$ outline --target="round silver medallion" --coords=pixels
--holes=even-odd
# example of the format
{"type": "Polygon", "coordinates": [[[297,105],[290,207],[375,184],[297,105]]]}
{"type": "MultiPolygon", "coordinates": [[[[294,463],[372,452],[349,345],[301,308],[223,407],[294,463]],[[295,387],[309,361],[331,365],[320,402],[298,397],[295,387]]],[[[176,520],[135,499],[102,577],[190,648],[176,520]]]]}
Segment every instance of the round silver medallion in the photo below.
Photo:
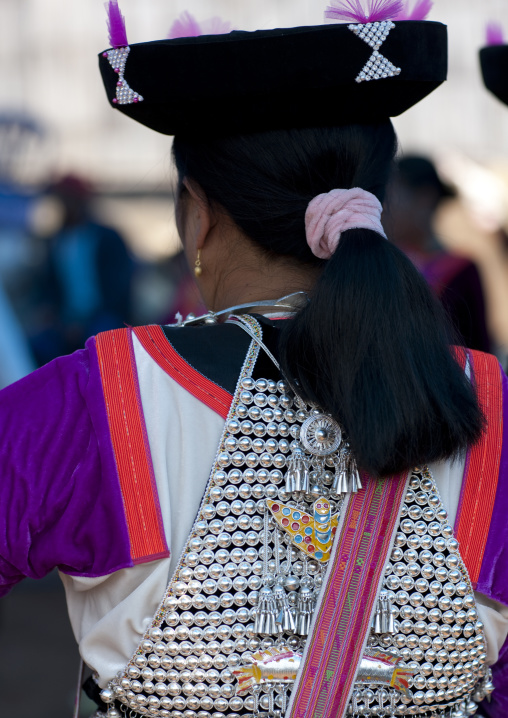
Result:
{"type": "Polygon", "coordinates": [[[310,453],[316,456],[327,456],[337,451],[342,441],[342,432],[338,423],[332,418],[324,414],[317,414],[310,417],[302,424],[300,435],[300,440],[305,449],[310,453]]]}

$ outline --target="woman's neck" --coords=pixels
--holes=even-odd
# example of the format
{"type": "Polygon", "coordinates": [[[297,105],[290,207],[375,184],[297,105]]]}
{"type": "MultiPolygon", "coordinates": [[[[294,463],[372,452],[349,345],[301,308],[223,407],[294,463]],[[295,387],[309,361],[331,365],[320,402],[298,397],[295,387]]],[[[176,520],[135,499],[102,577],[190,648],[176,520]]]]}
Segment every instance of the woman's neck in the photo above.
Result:
{"type": "Polygon", "coordinates": [[[270,256],[258,249],[252,242],[238,236],[230,252],[213,252],[206,248],[202,255],[202,274],[198,281],[199,288],[208,309],[217,312],[232,306],[265,300],[276,300],[284,296],[297,292],[305,292],[311,294],[321,268],[315,268],[285,257],[270,256]]]}
{"type": "Polygon", "coordinates": [[[250,277],[243,275],[239,281],[234,280],[217,286],[214,298],[208,308],[215,312],[220,311],[229,307],[261,301],[276,300],[288,295],[299,292],[311,293],[315,282],[316,277],[279,276],[274,281],[262,274],[257,273],[250,277]]]}

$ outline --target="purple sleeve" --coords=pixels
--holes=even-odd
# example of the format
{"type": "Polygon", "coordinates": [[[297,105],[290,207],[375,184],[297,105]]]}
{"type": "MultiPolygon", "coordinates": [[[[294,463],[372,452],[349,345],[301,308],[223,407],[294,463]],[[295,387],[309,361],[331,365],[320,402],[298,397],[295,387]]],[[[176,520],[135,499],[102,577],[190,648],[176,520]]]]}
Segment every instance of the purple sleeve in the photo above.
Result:
{"type": "MultiPolygon", "coordinates": [[[[498,485],[492,518],[482,563],[478,585],[478,591],[508,606],[508,439],[508,380],[501,368],[503,404],[503,432],[498,485]]],[[[498,661],[492,668],[494,689],[491,702],[485,701],[481,704],[480,715],[487,716],[491,718],[506,718],[508,714],[508,639],[499,653],[498,661]]]]}
{"type": "Polygon", "coordinates": [[[502,396],[503,426],[498,481],[493,511],[479,577],[476,589],[490,598],[508,606],[508,461],[508,380],[501,367],[500,368],[502,387],[502,396]]]}
{"type": "Polygon", "coordinates": [[[0,595],[4,595],[16,583],[26,576],[39,579],[56,567],[66,573],[85,576],[101,576],[132,565],[129,539],[115,461],[110,437],[94,340],[83,350],[56,360],[0,392],[0,504],[3,514],[0,518],[0,595]]]}

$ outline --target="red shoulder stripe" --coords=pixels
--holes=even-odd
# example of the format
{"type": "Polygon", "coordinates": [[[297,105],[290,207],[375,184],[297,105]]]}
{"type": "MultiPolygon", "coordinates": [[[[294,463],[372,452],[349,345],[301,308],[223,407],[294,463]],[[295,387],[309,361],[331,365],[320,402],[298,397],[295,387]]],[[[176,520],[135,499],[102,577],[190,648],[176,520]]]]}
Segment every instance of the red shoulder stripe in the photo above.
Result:
{"type": "Polygon", "coordinates": [[[141,563],[169,556],[159,504],[153,469],[141,404],[130,329],[120,329],[99,334],[96,338],[96,344],[103,389],[107,410],[109,425],[119,477],[131,546],[131,555],[134,563],[141,563]]]}
{"type": "Polygon", "coordinates": [[[225,419],[227,419],[233,398],[231,394],[207,378],[188,364],[178,352],[172,346],[161,327],[157,325],[137,327],[133,331],[143,347],[160,367],[181,386],[206,405],[225,419]]]}
{"type": "Polygon", "coordinates": [[[455,528],[455,533],[474,588],[477,586],[485,548],[487,542],[498,484],[503,432],[502,377],[498,361],[494,356],[475,351],[468,350],[467,355],[471,364],[472,374],[480,404],[486,419],[487,427],[480,441],[472,447],[467,457],[455,528]]]}

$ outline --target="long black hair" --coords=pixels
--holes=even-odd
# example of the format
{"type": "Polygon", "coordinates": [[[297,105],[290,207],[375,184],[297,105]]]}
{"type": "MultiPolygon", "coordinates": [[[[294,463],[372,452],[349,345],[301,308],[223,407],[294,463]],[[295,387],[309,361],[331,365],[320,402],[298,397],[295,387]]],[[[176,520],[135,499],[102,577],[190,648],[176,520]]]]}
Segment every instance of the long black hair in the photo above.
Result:
{"type": "Polygon", "coordinates": [[[279,131],[215,139],[175,138],[173,152],[180,179],[187,177],[198,183],[210,203],[223,209],[251,240],[268,252],[322,268],[309,303],[294,319],[286,321],[280,334],[279,351],[283,374],[303,398],[332,414],[343,426],[360,467],[376,476],[389,476],[413,467],[454,456],[479,439],[484,422],[473,388],[450,352],[451,331],[445,313],[416,269],[400,250],[372,230],[351,229],[343,233],[336,253],[327,262],[314,257],[306,241],[304,217],[309,202],[319,194],[337,188],[362,187],[382,200],[398,144],[390,121],[379,124],[279,131]]]}

